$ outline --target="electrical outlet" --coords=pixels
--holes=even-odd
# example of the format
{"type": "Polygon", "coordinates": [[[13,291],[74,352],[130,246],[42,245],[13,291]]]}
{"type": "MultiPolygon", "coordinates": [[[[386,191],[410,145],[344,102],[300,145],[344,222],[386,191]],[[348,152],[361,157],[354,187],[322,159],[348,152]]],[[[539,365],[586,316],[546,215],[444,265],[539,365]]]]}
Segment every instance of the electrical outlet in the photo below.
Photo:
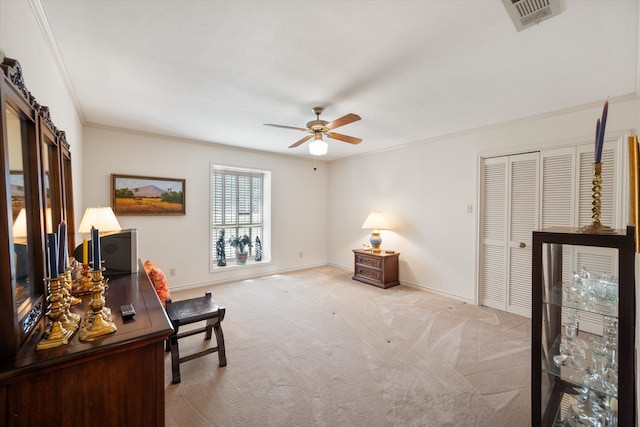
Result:
{"type": "Polygon", "coordinates": [[[467,213],[473,213],[473,206],[472,204],[468,204],[467,207],[467,213]]]}
{"type": "Polygon", "coordinates": [[[302,250],[299,254],[299,257],[302,258],[303,258],[303,254],[302,250]]]}
{"type": "Polygon", "coordinates": [[[176,272],[176,269],[173,267],[171,267],[169,271],[170,276],[175,276],[176,272]]]}

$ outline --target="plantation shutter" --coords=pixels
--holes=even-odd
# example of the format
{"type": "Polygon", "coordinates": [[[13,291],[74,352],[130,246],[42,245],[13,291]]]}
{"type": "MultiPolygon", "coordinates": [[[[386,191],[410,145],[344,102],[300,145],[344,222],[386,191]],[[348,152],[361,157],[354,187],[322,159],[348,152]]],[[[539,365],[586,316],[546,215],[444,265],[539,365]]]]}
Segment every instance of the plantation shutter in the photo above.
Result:
{"type": "Polygon", "coordinates": [[[263,237],[263,174],[249,171],[245,172],[233,169],[227,169],[214,167],[212,174],[212,223],[211,260],[215,263],[217,257],[216,244],[224,230],[225,236],[225,253],[227,258],[235,258],[235,248],[230,245],[228,241],[231,237],[247,235],[253,243],[256,237],[263,237]]]}

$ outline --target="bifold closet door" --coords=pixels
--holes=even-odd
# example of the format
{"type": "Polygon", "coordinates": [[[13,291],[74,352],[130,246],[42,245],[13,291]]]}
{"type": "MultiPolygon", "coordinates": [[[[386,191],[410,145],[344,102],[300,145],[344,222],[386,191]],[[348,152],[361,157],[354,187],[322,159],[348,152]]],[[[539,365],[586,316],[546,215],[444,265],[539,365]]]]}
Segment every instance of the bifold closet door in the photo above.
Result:
{"type": "MultiPolygon", "coordinates": [[[[531,232],[536,229],[558,226],[583,226],[591,223],[593,144],[546,150],[540,152],[483,159],[481,169],[481,191],[479,304],[529,317],[531,306],[531,232]]],[[[570,272],[562,279],[564,283],[571,283],[570,273],[585,267],[597,276],[603,273],[615,275],[616,253],[609,249],[582,247],[575,248],[563,245],[563,272],[570,272]]],[[[616,205],[616,184],[617,144],[612,141],[605,143],[602,155],[602,223],[611,226],[615,225],[616,205]]],[[[601,329],[602,320],[585,312],[582,319],[581,330],[596,331],[601,329]]]]}
{"type": "Polygon", "coordinates": [[[539,185],[538,166],[539,152],[530,153],[487,159],[483,159],[481,175],[481,195],[482,201],[481,224],[481,250],[480,269],[479,304],[530,317],[531,307],[531,241],[532,231],[538,228],[539,185]]]}

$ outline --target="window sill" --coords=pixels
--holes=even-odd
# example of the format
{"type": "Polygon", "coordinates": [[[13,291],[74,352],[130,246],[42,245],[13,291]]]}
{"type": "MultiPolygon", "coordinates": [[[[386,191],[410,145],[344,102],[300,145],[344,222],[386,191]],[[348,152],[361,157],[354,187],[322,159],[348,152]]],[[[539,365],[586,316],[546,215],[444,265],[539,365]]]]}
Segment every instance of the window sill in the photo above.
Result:
{"type": "Polygon", "coordinates": [[[211,272],[215,272],[241,268],[249,268],[258,267],[264,265],[270,264],[270,260],[256,261],[252,259],[247,260],[245,264],[237,264],[234,258],[230,260],[227,260],[227,266],[219,266],[216,264],[211,267],[211,272]]]}

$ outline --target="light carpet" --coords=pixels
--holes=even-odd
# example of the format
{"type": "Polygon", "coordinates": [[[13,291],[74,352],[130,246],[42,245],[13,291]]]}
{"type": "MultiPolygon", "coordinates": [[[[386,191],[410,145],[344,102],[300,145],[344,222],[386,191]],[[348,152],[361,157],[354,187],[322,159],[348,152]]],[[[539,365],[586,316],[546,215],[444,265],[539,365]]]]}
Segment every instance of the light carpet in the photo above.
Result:
{"type": "MultiPolygon", "coordinates": [[[[166,426],[526,426],[530,424],[530,320],[513,314],[463,303],[425,290],[404,285],[383,289],[352,280],[350,272],[327,266],[249,280],[210,286],[214,299],[228,310],[222,325],[225,337],[228,365],[219,369],[216,353],[181,364],[181,384],[171,385],[170,355],[165,360],[166,426]]],[[[180,340],[182,356],[214,342],[203,341],[203,334],[180,340]]],[[[204,289],[173,292],[173,300],[203,295],[204,289]]]]}

